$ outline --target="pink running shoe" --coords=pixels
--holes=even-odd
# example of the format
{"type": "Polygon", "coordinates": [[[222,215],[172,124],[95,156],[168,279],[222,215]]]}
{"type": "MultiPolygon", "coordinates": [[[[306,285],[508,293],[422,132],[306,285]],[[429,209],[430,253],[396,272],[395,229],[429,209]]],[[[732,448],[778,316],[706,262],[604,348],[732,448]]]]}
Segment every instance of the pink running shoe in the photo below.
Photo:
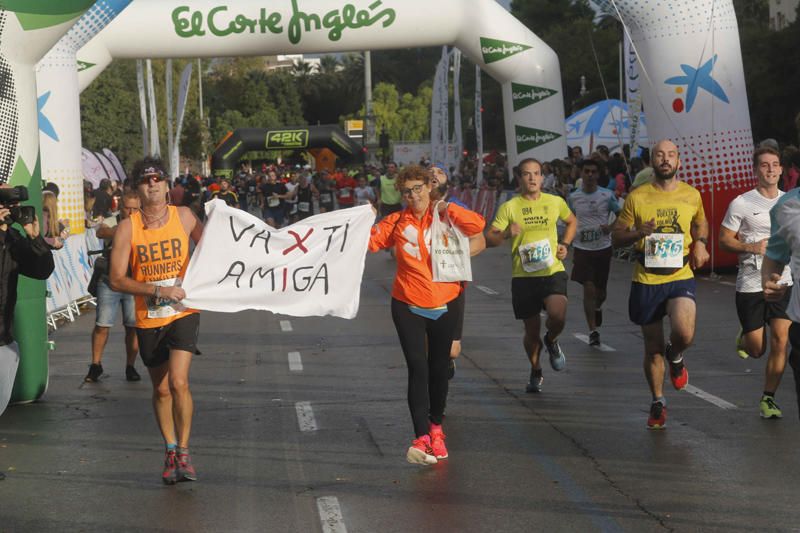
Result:
{"type": "Polygon", "coordinates": [[[171,485],[175,484],[177,481],[177,475],[176,470],[177,466],[176,453],[175,449],[168,449],[165,454],[164,469],[162,475],[162,480],[164,484],[171,485]]]}
{"type": "Polygon", "coordinates": [[[196,472],[191,462],[191,459],[188,450],[181,450],[177,455],[176,463],[177,465],[177,481],[181,482],[188,481],[196,481],[197,477],[196,472]]]}
{"type": "Polygon", "coordinates": [[[431,424],[430,434],[429,432],[433,454],[437,460],[448,459],[448,452],[445,443],[446,436],[442,429],[442,425],[431,424]]]}
{"type": "Polygon", "coordinates": [[[407,452],[407,461],[412,464],[429,465],[436,464],[437,460],[434,454],[431,443],[431,439],[429,435],[425,435],[412,441],[412,443],[407,452]]]}

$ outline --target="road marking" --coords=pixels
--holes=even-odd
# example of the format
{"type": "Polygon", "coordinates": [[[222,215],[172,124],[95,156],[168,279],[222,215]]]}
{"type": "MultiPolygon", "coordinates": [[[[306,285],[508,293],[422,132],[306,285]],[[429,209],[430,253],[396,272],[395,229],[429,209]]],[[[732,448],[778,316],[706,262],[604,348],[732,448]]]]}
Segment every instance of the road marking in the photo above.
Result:
{"type": "MultiPolygon", "coordinates": [[[[606,352],[615,352],[616,349],[601,342],[600,346],[591,346],[599,351],[606,352]]],[[[583,334],[575,333],[574,337],[588,345],[589,344],[589,340],[588,336],[583,334]]]]}
{"type": "Polygon", "coordinates": [[[295,372],[303,372],[303,366],[301,356],[299,352],[289,352],[288,355],[288,359],[290,371],[295,372]]]}
{"type": "Polygon", "coordinates": [[[296,402],[296,411],[300,430],[304,432],[312,432],[318,429],[314,414],[310,402],[296,402]]]}
{"type": "Polygon", "coordinates": [[[704,391],[692,385],[686,385],[685,390],[689,393],[696,396],[725,410],[733,410],[737,409],[737,406],[726,401],[718,397],[704,391]]]}
{"type": "Polygon", "coordinates": [[[290,321],[288,320],[281,320],[280,323],[281,330],[284,332],[289,332],[293,331],[293,329],[290,321]]]}
{"type": "Polygon", "coordinates": [[[488,287],[487,287],[480,285],[476,285],[476,288],[488,295],[498,295],[499,293],[488,287]]]}
{"type": "Polygon", "coordinates": [[[327,496],[316,499],[319,512],[323,533],[346,533],[347,531],[343,518],[337,497],[327,496]]]}

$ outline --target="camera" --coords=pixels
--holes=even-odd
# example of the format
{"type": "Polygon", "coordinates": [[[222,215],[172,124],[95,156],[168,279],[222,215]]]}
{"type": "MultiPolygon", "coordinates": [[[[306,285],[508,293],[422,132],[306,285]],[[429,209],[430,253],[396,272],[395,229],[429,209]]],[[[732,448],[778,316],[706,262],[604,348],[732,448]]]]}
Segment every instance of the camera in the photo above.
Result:
{"type": "Polygon", "coordinates": [[[24,186],[17,186],[12,188],[0,188],[0,206],[6,206],[10,211],[10,215],[4,220],[0,221],[3,224],[18,223],[22,225],[28,224],[33,222],[35,217],[35,208],[32,206],[19,206],[15,204],[29,200],[28,189],[24,186]]]}

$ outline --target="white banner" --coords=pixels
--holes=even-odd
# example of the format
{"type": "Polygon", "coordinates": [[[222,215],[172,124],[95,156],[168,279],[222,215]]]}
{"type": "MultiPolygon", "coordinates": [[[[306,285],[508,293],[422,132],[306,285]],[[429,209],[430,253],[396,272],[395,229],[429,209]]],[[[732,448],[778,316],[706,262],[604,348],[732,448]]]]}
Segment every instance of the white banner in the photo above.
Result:
{"type": "Polygon", "coordinates": [[[159,158],[161,157],[156,99],[153,77],[152,61],[149,58],[146,62],[147,87],[149,95],[150,117],[149,131],[150,131],[150,155],[159,158]]]}
{"type": "Polygon", "coordinates": [[[180,144],[182,129],[190,87],[191,76],[194,65],[190,62],[184,69],[182,73],[179,87],[177,109],[177,123],[173,145],[173,151],[171,155],[172,159],[172,167],[174,170],[174,177],[177,177],[180,170],[180,144]]]}
{"type": "Polygon", "coordinates": [[[623,38],[624,46],[624,51],[623,55],[625,63],[626,102],[631,105],[635,100],[640,98],[640,74],[639,65],[634,48],[631,44],[628,33],[626,31],[623,38]]]}
{"type": "Polygon", "coordinates": [[[463,136],[462,127],[461,108],[460,85],[462,54],[460,50],[456,48],[453,53],[454,85],[454,122],[453,143],[457,148],[454,159],[448,160],[448,167],[455,166],[457,167],[462,157],[463,145],[463,136]]]}
{"type": "Polygon", "coordinates": [[[482,87],[481,78],[482,72],[480,66],[476,65],[475,113],[475,122],[476,146],[478,157],[478,164],[476,182],[479,186],[483,181],[483,134],[482,111],[482,87]]]}
{"type": "Polygon", "coordinates": [[[121,182],[124,182],[127,177],[127,175],[121,163],[116,155],[109,148],[103,148],[102,152],[111,162],[119,177],[121,182]]]}
{"type": "Polygon", "coordinates": [[[363,206],[317,215],[280,230],[271,227],[259,219],[241,210],[229,207],[221,199],[206,203],[207,220],[201,240],[194,252],[182,284],[187,296],[182,303],[191,308],[222,312],[236,312],[249,309],[262,310],[299,317],[329,315],[351,319],[358,313],[361,283],[371,227],[375,219],[371,206],[363,206]]]}
{"type": "Polygon", "coordinates": [[[447,47],[443,47],[441,59],[437,67],[434,83],[431,107],[431,159],[433,164],[446,163],[446,147],[449,141],[448,108],[447,104],[449,81],[448,75],[449,69],[449,56],[447,51],[447,47]]]}
{"type": "Polygon", "coordinates": [[[88,252],[102,249],[103,243],[97,238],[92,228],[81,234],[71,236],[65,240],[63,249],[53,251],[55,269],[46,282],[47,289],[46,306],[48,314],[65,308],[71,303],[88,296],[88,284],[92,276],[94,256],[90,259],[88,252]]]}
{"type": "Polygon", "coordinates": [[[145,87],[143,60],[136,60],[137,74],[137,84],[139,96],[140,112],[140,116],[143,139],[143,155],[149,155],[150,151],[149,146],[149,135],[150,137],[147,113],[147,97],[145,87]]]}
{"type": "Polygon", "coordinates": [[[166,165],[170,178],[177,177],[178,169],[172,166],[173,162],[172,158],[174,141],[173,130],[173,112],[174,108],[173,103],[174,86],[173,81],[173,64],[171,59],[165,60],[165,82],[166,104],[167,140],[166,165]]]}

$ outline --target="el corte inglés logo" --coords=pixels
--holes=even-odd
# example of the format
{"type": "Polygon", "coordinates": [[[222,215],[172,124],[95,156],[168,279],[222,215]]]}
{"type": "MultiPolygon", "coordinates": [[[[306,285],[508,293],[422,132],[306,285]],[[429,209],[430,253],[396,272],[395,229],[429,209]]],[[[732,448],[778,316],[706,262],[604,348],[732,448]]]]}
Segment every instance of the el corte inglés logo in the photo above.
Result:
{"type": "Polygon", "coordinates": [[[518,155],[553,141],[563,136],[556,133],[538,129],[519,126],[515,126],[517,149],[518,155]]]}
{"type": "Polygon", "coordinates": [[[201,37],[209,33],[220,38],[234,34],[253,33],[281,35],[285,32],[292,44],[300,43],[304,34],[321,30],[327,30],[329,40],[335,42],[340,40],[345,30],[353,30],[372,26],[379,23],[385,28],[391,26],[396,20],[396,10],[389,8],[383,8],[382,0],[372,2],[362,10],[349,2],[339,9],[331,10],[325,13],[306,12],[300,9],[298,0],[291,0],[292,14],[287,20],[281,12],[271,12],[266,8],[261,8],[259,12],[248,14],[229,12],[229,5],[220,5],[206,11],[194,10],[188,5],[176,7],[172,13],[172,20],[176,34],[182,38],[201,37]]]}
{"type": "Polygon", "coordinates": [[[309,140],[309,130],[291,130],[289,131],[282,131],[268,132],[266,139],[266,149],[284,149],[307,148],[309,140]]]}
{"type": "Polygon", "coordinates": [[[488,64],[502,60],[513,56],[532,48],[530,45],[527,45],[482,37],[480,40],[482,53],[485,63],[488,64]]]}
{"type": "Polygon", "coordinates": [[[518,111],[548,98],[558,93],[558,91],[550,89],[522,84],[512,83],[512,98],[514,111],[518,111]]]}

